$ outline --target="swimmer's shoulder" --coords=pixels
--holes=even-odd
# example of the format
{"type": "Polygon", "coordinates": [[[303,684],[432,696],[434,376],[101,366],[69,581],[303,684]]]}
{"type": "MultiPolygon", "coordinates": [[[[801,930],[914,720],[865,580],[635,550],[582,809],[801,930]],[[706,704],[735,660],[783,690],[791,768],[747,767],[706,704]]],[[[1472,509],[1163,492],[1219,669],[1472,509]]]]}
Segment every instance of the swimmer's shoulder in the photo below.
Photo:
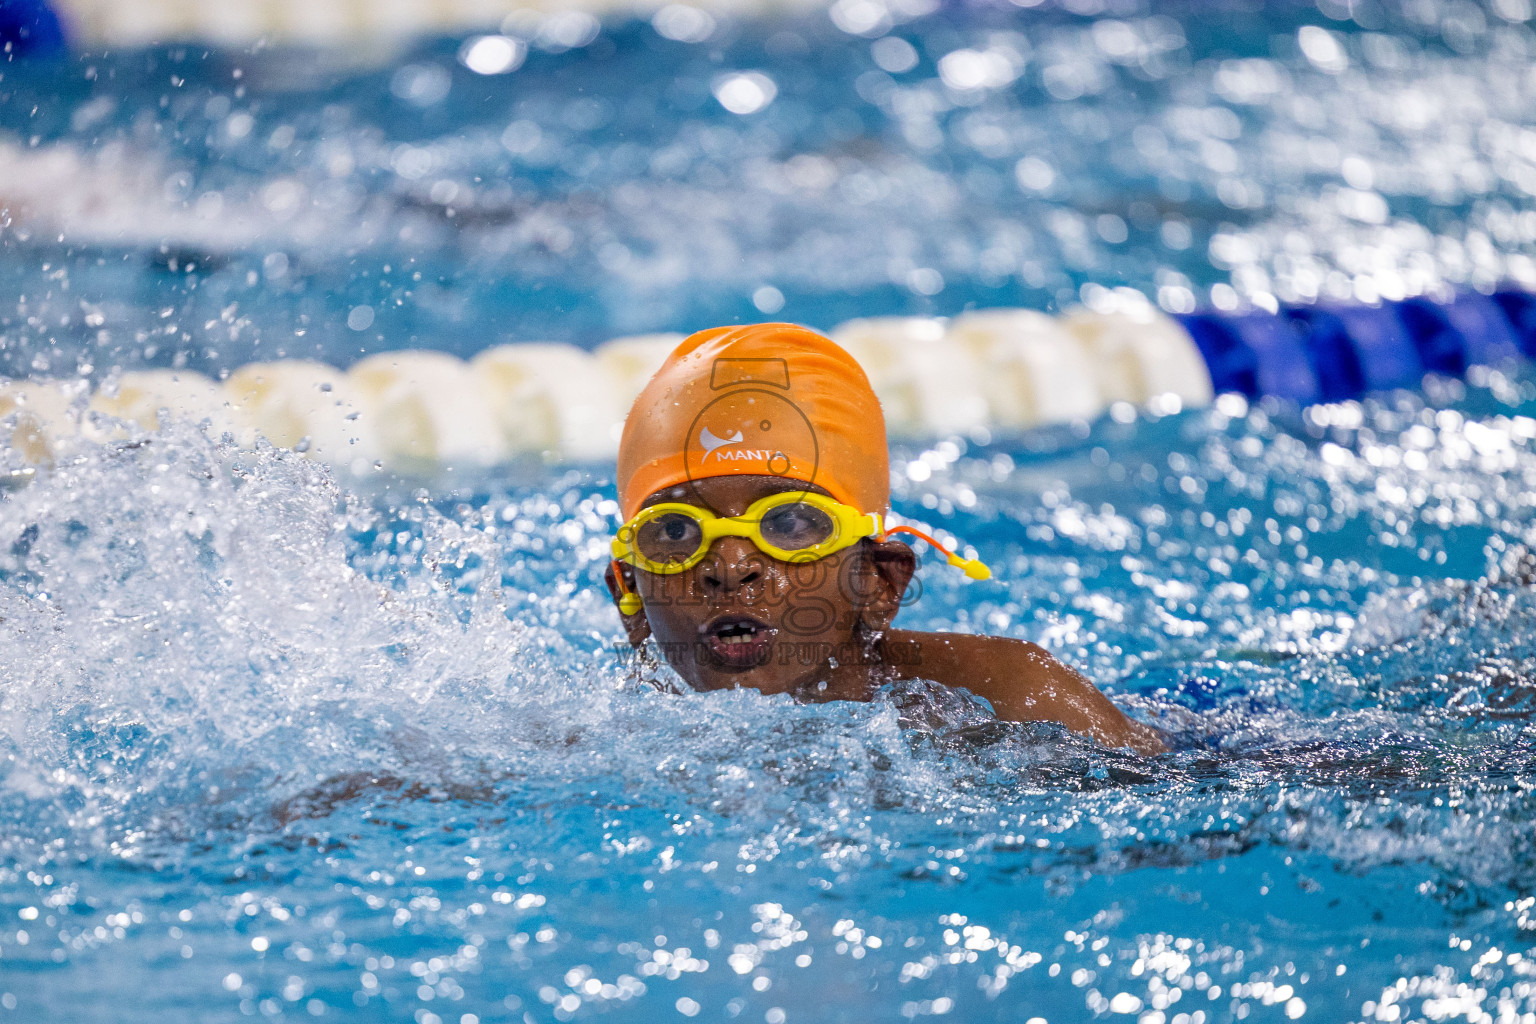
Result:
{"type": "Polygon", "coordinates": [[[1020,639],[973,634],[929,632],[893,629],[886,632],[882,646],[886,665],[897,679],[921,678],[950,685],[971,688],[970,683],[985,685],[992,675],[1005,675],[1010,682],[1033,689],[1046,689],[1052,669],[1062,664],[1040,645],[1020,639]]]}
{"type": "Polygon", "coordinates": [[[1168,749],[1156,729],[1129,719],[1083,676],[1038,645],[1021,639],[968,634],[889,630],[882,643],[886,670],[894,679],[924,679],[969,691],[989,701],[1000,719],[1018,721],[1051,721],[1112,747],[1128,747],[1140,753],[1159,753],[1168,749]]]}

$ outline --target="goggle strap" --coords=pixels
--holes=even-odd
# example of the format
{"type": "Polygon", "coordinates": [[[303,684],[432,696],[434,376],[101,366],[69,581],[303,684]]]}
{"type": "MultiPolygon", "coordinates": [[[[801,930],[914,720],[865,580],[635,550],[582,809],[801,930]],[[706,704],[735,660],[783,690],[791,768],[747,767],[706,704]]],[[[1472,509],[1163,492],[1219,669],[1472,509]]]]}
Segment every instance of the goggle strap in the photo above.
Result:
{"type": "Polygon", "coordinates": [[[941,543],[925,532],[911,526],[897,525],[886,529],[880,536],[881,541],[896,533],[907,533],[924,541],[945,555],[947,564],[962,569],[968,578],[978,580],[988,579],[991,575],[990,569],[978,559],[966,559],[957,552],[946,549],[941,543]]]}

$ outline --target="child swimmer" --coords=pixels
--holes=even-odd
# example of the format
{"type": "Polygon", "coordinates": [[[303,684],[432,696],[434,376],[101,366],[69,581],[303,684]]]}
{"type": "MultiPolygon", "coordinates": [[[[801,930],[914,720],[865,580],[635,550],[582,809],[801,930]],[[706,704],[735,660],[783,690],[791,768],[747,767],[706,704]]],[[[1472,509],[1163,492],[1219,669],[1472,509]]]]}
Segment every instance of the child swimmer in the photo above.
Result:
{"type": "MultiPolygon", "coordinates": [[[[940,546],[915,529],[888,526],[889,468],[883,413],[858,362],[830,340],[804,327],[777,323],[708,329],[684,340],[640,393],[623,427],[616,480],[623,521],[606,578],[632,646],[653,638],[674,670],[698,691],[742,687],[804,700],[871,700],[880,685],[918,678],[965,689],[989,701],[1000,720],[1057,722],[1102,744],[1151,754],[1166,749],[1155,729],[1129,719],[1087,680],[1035,644],[1008,638],[900,630],[891,625],[916,569],[915,551],[892,537],[903,531],[940,546]]],[[[948,561],[976,579],[989,575],[981,564],[947,552],[948,561]]]]}

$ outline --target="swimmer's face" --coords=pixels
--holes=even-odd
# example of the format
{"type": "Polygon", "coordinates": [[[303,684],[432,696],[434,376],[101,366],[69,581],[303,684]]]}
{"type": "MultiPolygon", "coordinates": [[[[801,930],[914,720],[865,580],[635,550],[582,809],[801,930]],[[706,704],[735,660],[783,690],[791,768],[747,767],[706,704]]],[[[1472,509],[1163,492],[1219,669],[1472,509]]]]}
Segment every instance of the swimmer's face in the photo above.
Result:
{"type": "MultiPolygon", "coordinates": [[[[672,667],[696,690],[748,687],[767,693],[790,693],[810,699],[864,699],[868,693],[853,692],[870,673],[853,669],[869,648],[868,637],[890,625],[915,564],[910,548],[900,543],[865,540],[814,562],[791,564],[762,553],[745,537],[724,537],[715,542],[700,563],[681,573],[661,576],[623,565],[627,580],[644,601],[641,613],[623,618],[632,644],[653,636],[672,667]]],[[[685,502],[724,516],[740,516],[754,501],[790,490],[827,494],[824,489],[773,476],[717,476],[658,491],[643,502],[646,507],[663,502],[685,502]]]]}

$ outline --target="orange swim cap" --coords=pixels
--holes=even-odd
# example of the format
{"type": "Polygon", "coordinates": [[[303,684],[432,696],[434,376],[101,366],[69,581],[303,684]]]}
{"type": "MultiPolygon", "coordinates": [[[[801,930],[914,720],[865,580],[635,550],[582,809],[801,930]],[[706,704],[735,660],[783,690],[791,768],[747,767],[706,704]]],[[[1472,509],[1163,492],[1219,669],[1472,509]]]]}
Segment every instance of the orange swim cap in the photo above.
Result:
{"type": "Polygon", "coordinates": [[[772,475],[821,486],[837,500],[867,513],[887,513],[889,498],[888,453],[883,413],[862,369],[854,358],[826,337],[796,324],[773,323],[715,328],[696,333],[680,343],[640,393],[625,422],[618,452],[617,481],[622,513],[627,521],[655,491],[693,480],[726,475],[772,475]]]}

